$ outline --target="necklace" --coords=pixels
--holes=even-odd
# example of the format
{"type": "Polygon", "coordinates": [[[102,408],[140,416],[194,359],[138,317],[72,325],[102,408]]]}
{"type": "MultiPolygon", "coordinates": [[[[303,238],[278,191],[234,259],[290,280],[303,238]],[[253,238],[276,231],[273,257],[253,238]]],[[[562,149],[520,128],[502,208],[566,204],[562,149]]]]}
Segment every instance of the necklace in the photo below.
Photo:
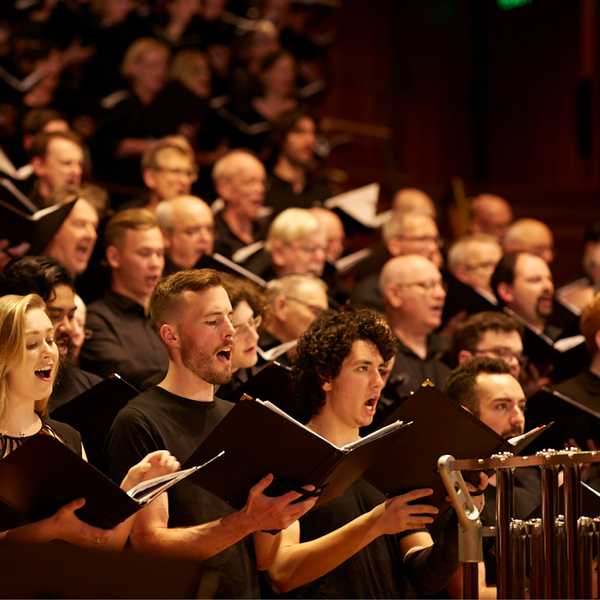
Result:
{"type": "MultiPolygon", "coordinates": [[[[7,437],[16,438],[22,438],[34,435],[39,432],[40,428],[33,432],[27,431],[15,433],[15,434],[7,432],[6,430],[0,429],[0,435],[7,437]]],[[[38,417],[38,421],[35,423],[35,427],[41,425],[41,421],[38,417]]],[[[30,427],[33,428],[33,426],[30,427]]]]}

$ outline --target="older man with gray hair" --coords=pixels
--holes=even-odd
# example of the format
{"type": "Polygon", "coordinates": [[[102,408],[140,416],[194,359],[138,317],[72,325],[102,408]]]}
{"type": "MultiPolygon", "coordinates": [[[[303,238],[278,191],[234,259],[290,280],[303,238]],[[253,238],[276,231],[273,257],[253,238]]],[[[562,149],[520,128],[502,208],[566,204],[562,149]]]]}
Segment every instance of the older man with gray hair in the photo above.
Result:
{"type": "Polygon", "coordinates": [[[446,293],[439,269],[433,262],[422,256],[412,254],[393,258],[386,263],[381,273],[379,283],[385,302],[385,310],[389,324],[399,341],[399,348],[384,395],[390,398],[399,399],[418,388],[425,379],[429,379],[437,386],[443,386],[449,371],[448,367],[441,362],[440,358],[446,346],[441,337],[434,333],[441,323],[442,312],[446,293]]]}
{"type": "Polygon", "coordinates": [[[318,220],[308,209],[290,208],[281,212],[270,225],[264,250],[251,257],[243,266],[266,280],[293,274],[321,277],[324,271],[326,252],[326,236],[318,220]]]}
{"type": "Polygon", "coordinates": [[[432,262],[439,268],[442,264],[442,258],[439,247],[440,243],[438,228],[434,220],[429,216],[416,212],[401,213],[395,210],[382,227],[382,237],[383,247],[370,258],[365,261],[365,265],[361,270],[365,273],[354,289],[351,296],[352,304],[372,308],[383,312],[384,304],[379,283],[379,271],[390,258],[407,255],[420,255],[432,262]]]}
{"type": "Polygon", "coordinates": [[[251,153],[245,150],[237,149],[229,152],[215,163],[212,174],[215,188],[224,206],[215,215],[215,226],[216,234],[215,251],[230,258],[237,251],[264,238],[266,231],[265,220],[261,218],[266,188],[266,172],[262,163],[251,153]]]}
{"type": "Polygon", "coordinates": [[[212,212],[207,204],[198,197],[185,195],[162,201],[157,205],[155,213],[165,241],[165,265],[164,274],[168,275],[179,270],[194,268],[205,254],[212,254],[214,239],[214,224],[212,212]]]}

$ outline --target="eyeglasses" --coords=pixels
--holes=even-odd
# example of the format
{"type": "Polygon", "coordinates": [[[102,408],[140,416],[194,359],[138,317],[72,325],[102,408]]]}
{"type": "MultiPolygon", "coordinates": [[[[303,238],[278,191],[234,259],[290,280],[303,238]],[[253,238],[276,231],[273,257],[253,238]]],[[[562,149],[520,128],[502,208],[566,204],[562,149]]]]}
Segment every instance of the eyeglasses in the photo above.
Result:
{"type": "Polygon", "coordinates": [[[240,336],[242,334],[252,330],[257,331],[260,326],[262,322],[262,317],[263,316],[259,315],[250,319],[246,323],[233,324],[234,330],[234,337],[240,336]]]}
{"type": "Polygon", "coordinates": [[[443,247],[443,239],[438,236],[412,236],[398,235],[397,239],[410,242],[414,242],[424,244],[434,244],[438,247],[443,247]]]}
{"type": "Polygon", "coordinates": [[[326,308],[309,303],[299,298],[292,296],[286,296],[286,298],[304,306],[312,312],[315,317],[317,317],[326,310],[326,308]]]}
{"type": "Polygon", "coordinates": [[[473,271],[487,269],[493,270],[496,266],[497,263],[494,261],[483,261],[478,263],[464,264],[464,269],[467,271],[473,271]]]}
{"type": "Polygon", "coordinates": [[[288,245],[306,254],[310,254],[311,255],[315,254],[319,252],[326,253],[326,246],[322,245],[310,245],[292,244],[288,245]]]}
{"type": "Polygon", "coordinates": [[[422,291],[427,292],[433,291],[436,288],[446,291],[446,284],[441,280],[430,280],[428,281],[415,282],[401,283],[397,283],[395,287],[406,287],[415,286],[420,287],[422,291]]]}
{"type": "Polygon", "coordinates": [[[158,165],[154,167],[154,171],[161,171],[170,174],[185,177],[191,180],[196,180],[197,176],[197,170],[193,169],[182,169],[166,167],[158,165]]]}
{"type": "Polygon", "coordinates": [[[506,361],[515,360],[521,364],[525,361],[522,353],[513,351],[509,348],[505,347],[492,347],[490,348],[481,348],[474,351],[474,354],[478,355],[489,356],[495,357],[506,361]]]}
{"type": "Polygon", "coordinates": [[[176,232],[187,236],[192,237],[202,234],[214,236],[215,232],[215,229],[213,225],[200,225],[198,226],[192,226],[184,228],[176,232]]]}

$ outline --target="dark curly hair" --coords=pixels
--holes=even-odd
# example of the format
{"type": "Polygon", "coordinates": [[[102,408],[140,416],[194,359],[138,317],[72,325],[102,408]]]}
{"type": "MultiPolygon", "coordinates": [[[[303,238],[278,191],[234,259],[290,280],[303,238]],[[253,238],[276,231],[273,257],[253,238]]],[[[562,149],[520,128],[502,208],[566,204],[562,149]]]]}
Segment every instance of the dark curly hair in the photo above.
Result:
{"type": "Polygon", "coordinates": [[[324,404],[325,395],[321,385],[326,381],[334,379],[339,375],[343,362],[351,351],[353,343],[358,340],[370,341],[375,344],[383,359],[387,361],[393,357],[397,349],[397,341],[385,319],[378,313],[369,309],[357,309],[339,312],[328,311],[319,316],[299,340],[297,348],[297,355],[293,368],[293,377],[296,400],[297,416],[301,421],[305,422],[315,415],[324,404]]]}

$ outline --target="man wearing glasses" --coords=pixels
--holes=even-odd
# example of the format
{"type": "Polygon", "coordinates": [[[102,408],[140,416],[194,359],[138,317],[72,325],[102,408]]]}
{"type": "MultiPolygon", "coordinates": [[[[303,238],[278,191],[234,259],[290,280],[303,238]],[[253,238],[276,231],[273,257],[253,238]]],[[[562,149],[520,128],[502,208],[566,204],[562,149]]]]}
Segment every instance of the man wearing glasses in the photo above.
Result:
{"type": "Polygon", "coordinates": [[[408,255],[420,255],[432,262],[438,269],[443,263],[440,251],[441,241],[436,223],[430,216],[419,213],[402,213],[395,211],[390,218],[382,227],[382,247],[375,250],[372,256],[367,259],[357,268],[356,275],[359,280],[351,295],[351,300],[354,305],[368,307],[380,311],[384,311],[384,300],[379,283],[379,273],[383,265],[391,258],[408,255]]]}
{"type": "Polygon", "coordinates": [[[452,344],[452,355],[456,363],[460,364],[475,356],[485,356],[504,360],[509,365],[512,376],[519,379],[523,359],[522,326],[510,316],[500,312],[481,312],[466,319],[455,331],[452,344]]]}
{"type": "Polygon", "coordinates": [[[394,258],[385,264],[380,276],[380,288],[385,300],[385,309],[388,321],[400,344],[385,393],[388,398],[400,399],[418,388],[425,379],[429,379],[437,386],[443,386],[449,371],[448,367],[441,362],[440,358],[445,348],[441,338],[433,332],[441,325],[442,311],[446,294],[440,272],[436,265],[425,257],[417,255],[407,255],[394,258]]]}
{"type": "Polygon", "coordinates": [[[175,138],[164,138],[151,147],[142,157],[141,166],[144,184],[148,190],[145,194],[124,204],[121,208],[147,208],[154,210],[160,201],[183,195],[190,195],[192,184],[197,180],[197,170],[192,150],[185,142],[180,144],[175,138]]]}

